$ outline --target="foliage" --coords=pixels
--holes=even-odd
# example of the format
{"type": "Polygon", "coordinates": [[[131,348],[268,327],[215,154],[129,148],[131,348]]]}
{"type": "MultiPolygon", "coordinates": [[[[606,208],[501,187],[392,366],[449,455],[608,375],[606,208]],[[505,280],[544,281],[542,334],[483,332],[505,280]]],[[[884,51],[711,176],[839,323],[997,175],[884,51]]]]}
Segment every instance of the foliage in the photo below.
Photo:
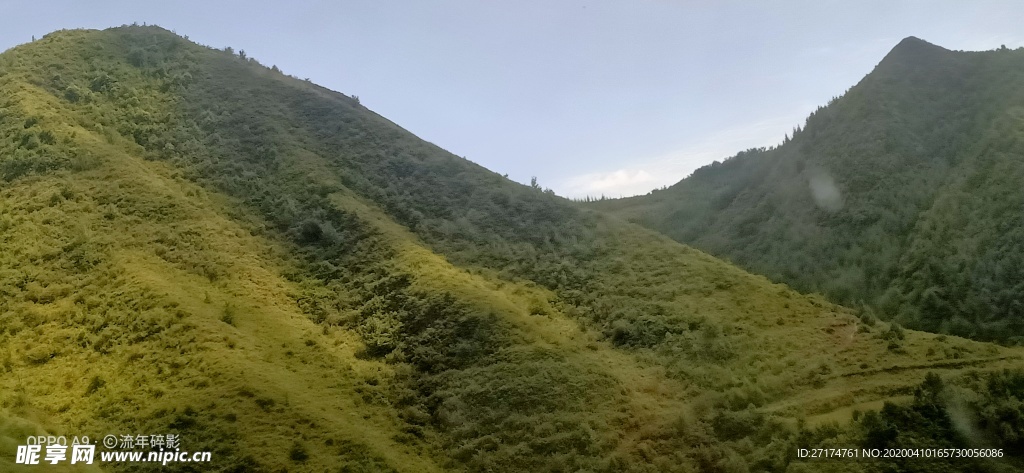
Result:
{"type": "MultiPolygon", "coordinates": [[[[221,471],[446,471],[786,471],[799,433],[795,419],[809,412],[827,416],[856,402],[887,400],[930,367],[995,369],[1018,360],[1018,350],[892,328],[870,328],[850,311],[797,293],[637,227],[581,209],[536,186],[521,186],[417,138],[343,95],[266,69],[250,58],[195,45],[156,27],[125,27],[104,31],[63,31],[0,55],[0,98],[7,174],[0,190],[0,358],[0,406],[19,418],[41,412],[32,429],[57,432],[170,431],[181,433],[193,451],[210,449],[221,471]]],[[[1010,398],[1006,391],[993,390],[993,406],[1010,398]]]]}
{"type": "Polygon", "coordinates": [[[1021,262],[1021,207],[1020,122],[1023,51],[954,52],[908,37],[854,88],[808,116],[805,126],[779,147],[750,149],[702,169],[670,188],[635,198],[594,202],[589,206],[607,210],[806,292],[820,292],[847,306],[868,305],[881,315],[917,329],[1014,344],[1024,333],[1021,262]]]}
{"type": "Polygon", "coordinates": [[[921,384],[915,388],[912,402],[905,406],[886,402],[880,410],[868,410],[846,429],[830,426],[801,432],[801,446],[805,448],[828,447],[837,442],[847,442],[847,448],[887,450],[950,449],[980,449],[1002,451],[1002,456],[996,458],[919,456],[888,459],[860,459],[860,466],[866,471],[907,472],[943,472],[964,471],[997,472],[1018,471],[1022,465],[1019,433],[1024,423],[1020,410],[1021,382],[1024,372],[1007,370],[993,373],[968,373],[951,386],[936,373],[929,373],[921,384]]]}

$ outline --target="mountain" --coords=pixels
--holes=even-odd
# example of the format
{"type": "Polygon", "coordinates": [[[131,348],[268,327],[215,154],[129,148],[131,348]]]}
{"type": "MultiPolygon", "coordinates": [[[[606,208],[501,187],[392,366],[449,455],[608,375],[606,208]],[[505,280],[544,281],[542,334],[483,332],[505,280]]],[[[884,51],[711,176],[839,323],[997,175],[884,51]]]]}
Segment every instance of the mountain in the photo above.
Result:
{"type": "MultiPolygon", "coordinates": [[[[641,227],[589,210],[534,187],[523,186],[419,139],[348,97],[264,66],[240,52],[209,49],[157,27],[126,26],[103,31],[63,30],[0,54],[0,447],[0,470],[33,471],[41,467],[17,464],[15,450],[30,436],[179,435],[183,451],[212,453],[211,463],[170,463],[166,471],[280,472],[285,471],[521,471],[668,472],[815,471],[822,465],[796,456],[797,448],[852,446],[999,447],[1008,459],[942,459],[927,471],[1010,471],[1021,466],[1023,420],[1016,396],[1024,382],[1020,349],[903,329],[776,284],[641,227]]],[[[143,464],[99,462],[89,466],[58,464],[65,471],[148,471],[143,464]]],[[[891,464],[881,460],[839,465],[851,471],[876,471],[891,464]]],[[[920,469],[909,462],[896,471],[920,469]]]]}
{"type": "Polygon", "coordinates": [[[1021,114],[1024,106],[1024,51],[953,52],[912,37],[902,41],[858,84],[814,113],[781,146],[746,151],[702,169],[672,187],[635,198],[598,202],[594,206],[658,230],[669,236],[805,292],[821,292],[837,303],[858,307],[921,330],[1012,343],[1024,341],[1024,240],[1022,215],[1024,172],[1021,114]]]}

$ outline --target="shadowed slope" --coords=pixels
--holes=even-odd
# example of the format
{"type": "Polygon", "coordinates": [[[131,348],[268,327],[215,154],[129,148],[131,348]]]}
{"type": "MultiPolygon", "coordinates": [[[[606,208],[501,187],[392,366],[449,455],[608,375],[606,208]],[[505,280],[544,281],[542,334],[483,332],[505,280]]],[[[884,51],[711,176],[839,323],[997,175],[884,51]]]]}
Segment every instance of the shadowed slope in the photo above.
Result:
{"type": "Polygon", "coordinates": [[[886,317],[916,328],[980,339],[1012,342],[1024,334],[1018,274],[999,261],[1017,261],[1024,252],[1009,210],[1020,200],[1020,162],[1015,153],[1021,132],[1019,111],[1024,102],[1019,86],[1024,80],[1024,51],[953,52],[912,37],[902,41],[855,87],[809,116],[806,125],[779,147],[744,151],[722,163],[703,168],[671,188],[645,196],[596,203],[592,206],[615,213],[803,291],[824,293],[837,302],[853,306],[865,305],[886,317]]]}
{"type": "MultiPolygon", "coordinates": [[[[798,420],[813,415],[846,420],[850,407],[905,399],[931,370],[957,376],[967,369],[993,370],[1016,363],[1021,351],[890,327],[813,297],[806,297],[637,226],[576,208],[554,195],[519,185],[420,140],[340,94],[286,76],[237,55],[203,48],[158,28],[60,32],[0,55],[2,154],[0,339],[4,348],[0,429],[38,429],[70,435],[181,433],[183,448],[214,451],[212,466],[174,465],[176,471],[785,471],[810,433],[798,420]]],[[[114,471],[133,471],[133,465],[100,465],[114,471]]],[[[0,451],[0,462],[10,462],[11,451],[0,451]]]]}

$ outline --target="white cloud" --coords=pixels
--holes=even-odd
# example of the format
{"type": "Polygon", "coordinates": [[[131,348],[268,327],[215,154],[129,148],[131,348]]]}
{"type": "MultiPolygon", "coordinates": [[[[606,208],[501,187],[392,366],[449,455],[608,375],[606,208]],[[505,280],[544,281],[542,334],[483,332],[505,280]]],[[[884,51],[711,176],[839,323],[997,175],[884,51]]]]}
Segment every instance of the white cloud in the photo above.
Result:
{"type": "Polygon", "coordinates": [[[759,121],[713,134],[697,144],[659,155],[634,160],[625,167],[611,171],[591,172],[570,177],[556,183],[554,188],[558,194],[569,197],[579,198],[587,196],[596,197],[621,197],[644,194],[654,189],[674,184],[688,176],[697,169],[718,160],[723,160],[749,148],[775,145],[781,142],[784,134],[790,132],[795,125],[802,122],[814,107],[806,105],[788,115],[759,121]]]}
{"type": "Polygon", "coordinates": [[[611,172],[603,172],[585,174],[568,179],[562,187],[566,190],[565,194],[571,196],[603,196],[614,197],[639,194],[646,192],[657,185],[655,177],[645,170],[629,169],[621,169],[611,172]]]}

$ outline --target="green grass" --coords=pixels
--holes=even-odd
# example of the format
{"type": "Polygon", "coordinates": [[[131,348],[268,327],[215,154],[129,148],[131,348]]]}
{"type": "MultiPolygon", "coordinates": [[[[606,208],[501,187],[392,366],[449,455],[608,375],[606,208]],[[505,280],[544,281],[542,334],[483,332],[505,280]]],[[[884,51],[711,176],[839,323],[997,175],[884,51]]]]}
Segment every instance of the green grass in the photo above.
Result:
{"type": "MultiPolygon", "coordinates": [[[[952,377],[1019,365],[1023,351],[957,338],[894,329],[814,296],[805,296],[642,228],[579,209],[552,195],[517,184],[421,141],[346,97],[271,71],[252,61],[185,42],[162,29],[129,27],[114,30],[61,32],[0,55],[4,137],[0,164],[10,171],[0,185],[0,438],[10,443],[28,431],[87,435],[181,433],[183,448],[214,451],[214,471],[787,471],[792,449],[814,432],[805,428],[844,418],[854,408],[908,398],[930,371],[952,377]]],[[[11,462],[13,450],[0,450],[0,462],[11,462]]],[[[104,465],[113,471],[134,471],[129,465],[104,465]]],[[[855,422],[843,434],[858,440],[855,422]]]]}

